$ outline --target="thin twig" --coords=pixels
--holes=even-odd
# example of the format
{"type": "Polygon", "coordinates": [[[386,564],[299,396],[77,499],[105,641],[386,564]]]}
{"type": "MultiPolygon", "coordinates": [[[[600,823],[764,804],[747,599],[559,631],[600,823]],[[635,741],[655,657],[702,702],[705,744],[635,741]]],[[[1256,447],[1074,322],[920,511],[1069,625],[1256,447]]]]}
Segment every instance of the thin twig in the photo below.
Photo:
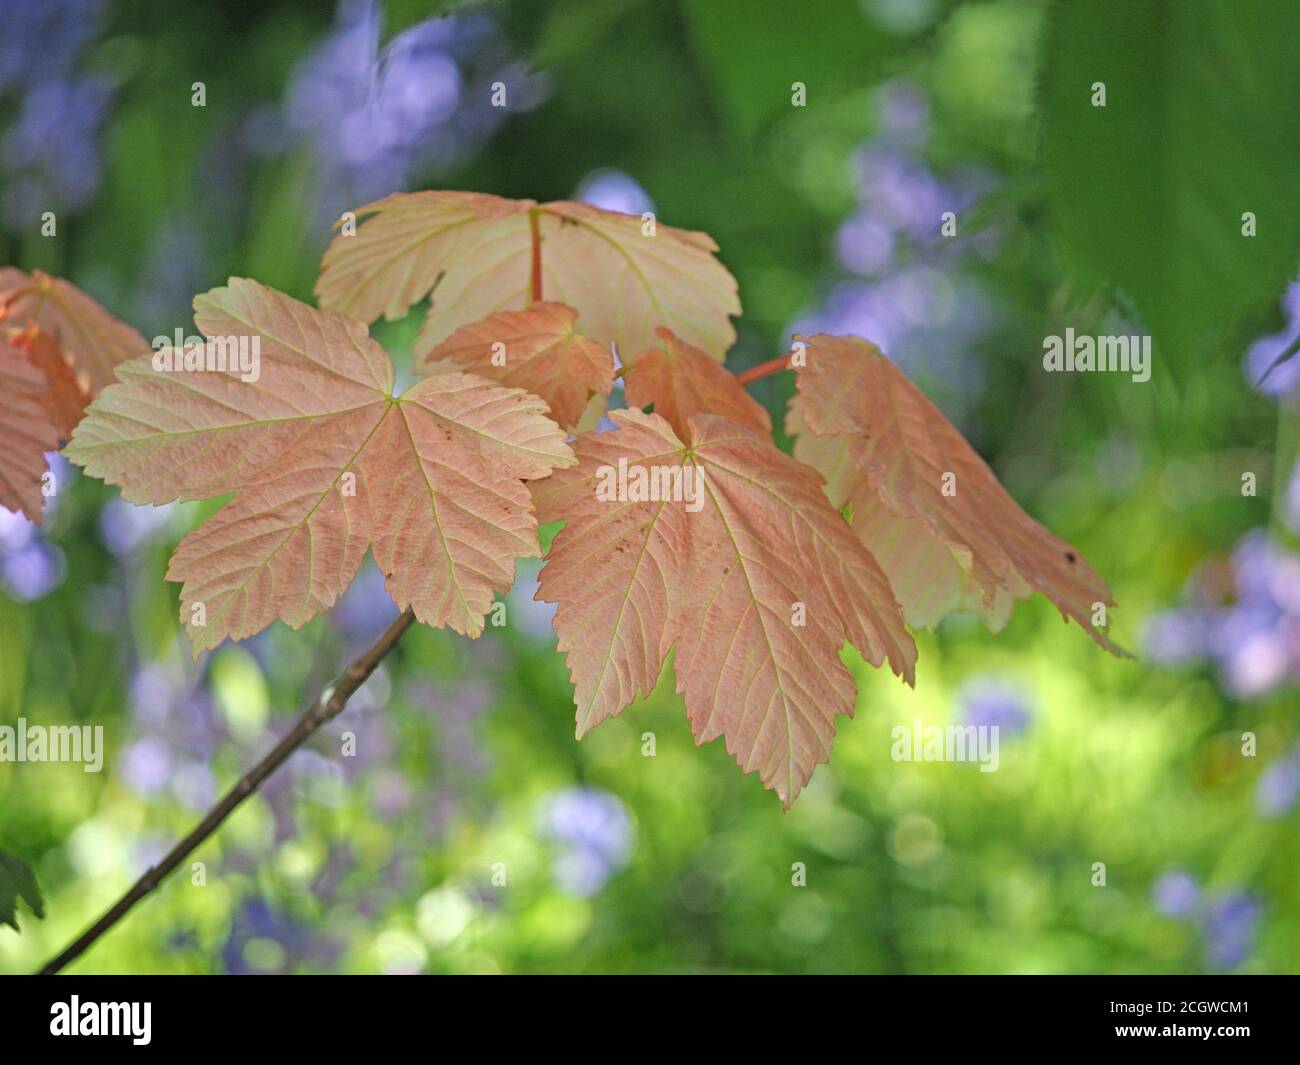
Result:
{"type": "Polygon", "coordinates": [[[158,865],[150,868],[99,920],[40,971],[40,975],[55,974],[79,956],[124,916],[218,828],[233,811],[247,798],[311,736],[322,726],[343,711],[349,699],[366,681],[386,655],[392,651],[415,618],[409,608],[393,622],[371,647],[355,659],[334,682],[310,705],[287,735],[214,806],[193,830],[176,845],[158,865]]]}

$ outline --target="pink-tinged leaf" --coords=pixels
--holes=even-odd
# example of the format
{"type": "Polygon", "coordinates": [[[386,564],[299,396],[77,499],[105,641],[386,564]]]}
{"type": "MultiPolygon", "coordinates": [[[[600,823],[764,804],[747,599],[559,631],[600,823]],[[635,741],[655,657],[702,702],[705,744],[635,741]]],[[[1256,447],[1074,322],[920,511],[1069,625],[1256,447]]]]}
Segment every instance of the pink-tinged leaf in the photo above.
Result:
{"type": "Polygon", "coordinates": [[[658,345],[640,353],[632,360],[625,376],[626,399],[629,405],[648,409],[653,404],[654,412],[667,420],[679,436],[685,437],[690,416],[700,413],[716,414],[765,434],[771,432],[771,420],[766,410],[750,396],[731,373],[701,350],[680,340],[670,329],[657,328],[658,345]]]}
{"type": "Polygon", "coordinates": [[[91,398],[113,381],[116,365],[150,350],[150,346],[138,331],[108,313],[95,301],[68,282],[36,270],[27,275],[13,268],[4,268],[0,273],[0,319],[7,325],[21,327],[32,321],[54,341],[91,398]]]}
{"type": "Polygon", "coordinates": [[[654,688],[671,642],[668,626],[670,596],[681,585],[680,573],[688,546],[684,511],[681,503],[596,500],[597,469],[616,469],[621,458],[631,466],[681,465],[682,444],[662,418],[617,410],[610,415],[620,427],[616,432],[582,434],[573,444],[579,463],[531,486],[541,522],[566,521],[565,527],[555,538],[542,571],[537,599],[557,604],[554,623],[559,651],[566,653],[575,688],[578,737],[654,688]]]}
{"type": "MultiPolygon", "coordinates": [[[[12,352],[16,349],[39,375],[38,401],[51,427],[37,432],[28,413],[15,413],[7,450],[0,461],[16,465],[0,465],[0,480],[29,486],[32,469],[31,447],[38,438],[47,445],[42,450],[56,450],[71,434],[93,395],[113,378],[113,368],[125,358],[149,350],[142,337],[70,284],[35,270],[29,275],[10,266],[0,268],[0,343],[12,351],[6,360],[14,374],[12,352]],[[51,430],[55,441],[49,445],[51,430]]],[[[22,510],[35,522],[42,520],[39,504],[33,510],[28,488],[23,495],[22,510]]],[[[13,398],[12,407],[26,412],[32,393],[28,387],[13,398]]],[[[18,495],[4,494],[17,507],[18,495]]],[[[45,471],[44,457],[40,458],[41,472],[45,471]]]]}
{"type": "Polygon", "coordinates": [[[45,375],[29,361],[27,354],[0,339],[0,506],[22,513],[33,522],[40,522],[43,502],[42,478],[46,470],[45,452],[58,449],[59,433],[43,402],[47,384],[45,375]]]}
{"type": "Polygon", "coordinates": [[[234,499],[181,543],[171,561],[168,578],[184,582],[180,603],[196,651],[256,633],[278,618],[296,628],[332,605],[350,583],[370,544],[395,602],[424,622],[477,636],[495,593],[512,583],[514,558],[537,554],[536,523],[524,482],[573,461],[560,429],[545,416],[545,403],[526,393],[458,372],[433,378],[394,398],[392,362],[362,324],[341,314],[321,312],[250,280],[236,279],[195,299],[196,321],[208,338],[240,338],[261,353],[256,379],[240,370],[165,370],[167,352],[122,365],[119,384],[103,391],[75,433],[66,454],[93,475],[119,485],[128,499],[154,503],[234,492],[234,499]]]}
{"type": "Polygon", "coordinates": [[[791,404],[787,430],[799,434],[794,455],[823,472],[831,501],[837,506],[851,505],[854,530],[884,569],[911,625],[930,626],[955,609],[978,612],[994,632],[1005,624],[1014,600],[1040,590],[1099,644],[1117,654],[1127,654],[1091,623],[1096,608],[1114,605],[1109,588],[1073,547],[1027,516],[1004,489],[991,470],[940,411],[875,346],[859,338],[818,335],[806,340],[806,364],[798,370],[797,393],[791,404]]]}
{"type": "Polygon", "coordinates": [[[538,598],[557,605],[555,626],[575,684],[579,735],[652,689],[670,649],[675,644],[677,681],[698,743],[720,736],[745,771],[756,771],[789,807],[818,763],[828,760],[837,714],[853,714],[855,692],[851,676],[838,657],[845,643],[852,643],[872,664],[888,663],[911,683],[916,651],[884,574],[824,496],[817,473],[778,451],[766,436],[714,415],[693,416],[685,444],[663,418],[631,409],[613,412],[616,432],[584,435],[574,442],[579,465],[532,486],[541,519],[566,521],[543,568],[538,598]],[[670,499],[609,498],[611,480],[622,459],[627,471],[700,470],[697,488],[670,499]]]}
{"type": "Polygon", "coordinates": [[[355,214],[363,220],[353,235],[338,234],[326,252],[316,290],[322,307],[342,311],[369,323],[381,315],[397,319],[431,292],[431,307],[413,353],[421,361],[462,326],[545,299],[576,308],[585,335],[607,349],[613,342],[621,353],[638,352],[655,343],[654,329],[662,324],[719,360],[736,337],[729,318],[740,313],[736,281],[715,257],[716,245],[706,234],[678,229],[575,202],[538,203],[463,192],[429,191],[393,195],[360,208],[355,214]]]}
{"type": "Polygon", "coordinates": [[[562,431],[545,415],[545,404],[523,391],[499,388],[473,375],[449,374],[423,380],[404,393],[361,462],[378,513],[373,536],[375,560],[388,579],[388,589],[399,606],[412,605],[418,618],[476,636],[483,630],[482,618],[492,608],[493,592],[507,589],[513,581],[515,558],[538,556],[537,525],[525,480],[546,478],[553,469],[573,462],[562,431]]]}
{"type": "Polygon", "coordinates": [[[62,441],[68,439],[83,415],[91,398],[51,337],[40,330],[34,322],[29,322],[25,327],[9,335],[8,340],[16,348],[26,353],[29,362],[45,376],[45,386],[42,396],[42,402],[62,441]]]}
{"type": "Polygon", "coordinates": [[[469,372],[530,392],[546,401],[555,420],[568,432],[577,427],[593,395],[608,396],[613,384],[613,360],[611,351],[576,332],[577,311],[560,303],[541,302],[520,311],[499,312],[483,320],[460,327],[453,335],[423,356],[420,364],[426,368],[435,361],[447,359],[469,372]]]}

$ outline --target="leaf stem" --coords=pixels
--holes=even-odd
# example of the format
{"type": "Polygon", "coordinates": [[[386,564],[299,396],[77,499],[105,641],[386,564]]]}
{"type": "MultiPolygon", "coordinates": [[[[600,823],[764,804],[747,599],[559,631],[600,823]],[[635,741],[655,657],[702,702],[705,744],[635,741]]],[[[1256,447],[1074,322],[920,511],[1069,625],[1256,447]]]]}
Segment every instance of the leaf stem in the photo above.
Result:
{"type": "Polygon", "coordinates": [[[531,240],[530,303],[541,302],[543,298],[541,236],[540,232],[539,211],[535,208],[529,212],[531,240]]]}
{"type": "Polygon", "coordinates": [[[145,897],[192,852],[218,829],[230,814],[237,808],[319,728],[342,712],[350,698],[372,674],[379,664],[395,647],[415,619],[409,607],[385,631],[370,648],[357,657],[321,695],[311,703],[287,735],[252,769],[239,780],[186,837],[180,840],[157,866],[152,867],[93,925],[40,971],[40,975],[56,974],[83,953],[145,897]]]}
{"type": "Polygon", "coordinates": [[[790,367],[790,355],[785,355],[756,365],[736,374],[736,379],[739,384],[744,385],[774,375],[779,372],[790,367]]]}

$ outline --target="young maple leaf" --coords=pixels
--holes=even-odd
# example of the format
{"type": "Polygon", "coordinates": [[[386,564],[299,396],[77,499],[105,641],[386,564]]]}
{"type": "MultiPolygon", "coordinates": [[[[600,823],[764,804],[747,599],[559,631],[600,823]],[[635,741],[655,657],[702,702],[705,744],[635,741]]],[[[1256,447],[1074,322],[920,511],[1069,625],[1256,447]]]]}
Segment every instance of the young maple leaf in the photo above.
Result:
{"type": "Polygon", "coordinates": [[[234,492],[234,499],[183,540],[171,560],[167,578],[183,582],[181,609],[197,654],[227,637],[241,640],[280,618],[295,628],[331,606],[355,576],[369,544],[398,608],[410,606],[419,620],[477,637],[496,592],[510,587],[516,558],[540,554],[527,481],[575,460],[540,399],[472,375],[456,373],[427,378],[395,397],[392,361],[361,323],[340,314],[322,312],[253,281],[238,278],[195,299],[196,323],[208,338],[245,338],[260,346],[260,376],[246,381],[239,372],[155,369],[153,356],[119,366],[119,383],[103,391],[75,432],[67,456],[92,475],[120,486],[128,501],[154,504],[234,492]]]}
{"type": "Polygon", "coordinates": [[[68,440],[90,401],[90,393],[51,336],[40,329],[35,322],[30,322],[20,330],[10,331],[7,341],[15,348],[25,353],[28,360],[44,377],[45,385],[40,399],[61,440],[68,440]]]}
{"type": "Polygon", "coordinates": [[[575,331],[577,311],[563,304],[543,301],[520,311],[498,312],[479,322],[464,325],[418,361],[417,370],[425,370],[438,360],[449,359],[469,371],[510,386],[521,388],[542,398],[549,405],[553,418],[568,432],[580,423],[592,396],[608,396],[613,386],[613,359],[611,351],[575,331]]]}
{"type": "Polygon", "coordinates": [[[554,625],[575,686],[578,737],[654,688],[670,648],[675,644],[677,684],[698,743],[722,736],[745,772],[756,771],[788,808],[818,763],[828,760],[837,714],[853,714],[855,688],[838,655],[848,641],[876,666],[885,660],[912,684],[916,651],[886,577],[825,497],[818,474],[778,450],[767,436],[720,417],[699,413],[689,419],[685,443],[659,415],[631,409],[611,413],[618,430],[584,434],[573,443],[579,464],[532,486],[541,521],[565,520],[543,567],[537,599],[557,604],[554,625]],[[666,470],[698,471],[693,501],[610,497],[598,490],[620,465],[658,477],[666,470]]]}
{"type": "Polygon", "coordinates": [[[35,270],[29,275],[13,268],[0,268],[0,323],[20,328],[32,322],[54,342],[90,398],[115,381],[114,370],[120,363],[150,350],[150,346],[138,331],[108,313],[95,301],[68,282],[35,270]]]}
{"type": "Polygon", "coordinates": [[[1096,606],[1113,606],[1110,590],[1075,549],[1029,517],[999,483],[994,473],[931,401],[875,346],[859,338],[820,334],[806,340],[806,364],[798,370],[796,397],[791,400],[787,430],[798,435],[793,454],[824,474],[828,496],[837,507],[851,505],[853,529],[883,567],[911,625],[930,626],[955,609],[979,613],[994,633],[1004,627],[1015,599],[1040,591],[1085,629],[1096,642],[1116,654],[1127,654],[1091,623],[1096,606]]]}
{"type": "Polygon", "coordinates": [[[680,437],[686,437],[689,418],[696,413],[716,414],[765,434],[771,432],[771,420],[766,410],[749,395],[730,372],[700,349],[681,340],[669,329],[661,327],[656,330],[660,343],[631,359],[625,378],[627,404],[645,409],[653,405],[655,413],[666,419],[680,437]]]}
{"type": "Polygon", "coordinates": [[[0,267],[0,374],[5,378],[5,426],[0,431],[0,505],[23,512],[32,522],[40,523],[42,510],[42,481],[47,469],[43,454],[68,439],[93,395],[113,378],[113,368],[124,359],[149,350],[146,341],[135,330],[116,319],[69,283],[34,270],[30,276],[18,269],[0,267]],[[43,416],[46,424],[38,427],[36,421],[43,416]]]}
{"type": "Polygon", "coordinates": [[[316,290],[321,305],[370,322],[381,315],[394,320],[432,292],[432,305],[412,353],[421,361],[461,326],[547,298],[571,306],[581,318],[584,334],[605,348],[615,343],[621,353],[638,352],[655,343],[654,327],[663,324],[720,360],[736,337],[729,318],[740,313],[736,281],[714,255],[718,247],[707,234],[645,223],[641,218],[566,200],[545,204],[453,190],[395,194],[358,209],[357,216],[369,216],[352,235],[338,234],[325,253],[316,290]]]}
{"type": "Polygon", "coordinates": [[[45,452],[59,448],[59,432],[45,404],[47,381],[40,369],[31,363],[26,353],[0,338],[0,506],[23,513],[32,522],[40,523],[43,504],[42,479],[46,471],[45,452]]]}

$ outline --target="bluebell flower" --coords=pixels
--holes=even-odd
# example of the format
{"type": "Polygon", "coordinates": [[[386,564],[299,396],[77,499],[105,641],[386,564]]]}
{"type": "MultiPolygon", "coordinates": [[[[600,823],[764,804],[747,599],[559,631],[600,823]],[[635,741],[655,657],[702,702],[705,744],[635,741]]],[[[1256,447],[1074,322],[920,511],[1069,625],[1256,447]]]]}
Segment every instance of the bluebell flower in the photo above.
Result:
{"type": "Polygon", "coordinates": [[[980,727],[995,727],[999,729],[999,734],[1005,737],[1013,736],[1025,730],[1031,721],[1030,709],[1027,696],[1020,688],[1000,678],[994,677],[980,677],[969,682],[959,691],[958,699],[963,707],[965,724],[980,727]]]}
{"type": "Polygon", "coordinates": [[[1161,664],[1188,664],[1204,660],[1213,663],[1223,690],[1238,699],[1262,697],[1300,676],[1300,558],[1283,549],[1262,530],[1253,530],[1242,537],[1232,552],[1229,566],[1209,564],[1190,579],[1185,594],[1189,604],[1153,616],[1146,622],[1143,640],[1145,652],[1161,664]]]}
{"type": "Polygon", "coordinates": [[[227,973],[245,975],[271,971],[284,972],[292,968],[311,946],[311,932],[298,921],[273,908],[263,900],[254,898],[244,901],[235,915],[230,935],[221,955],[227,973]],[[248,958],[245,949],[252,940],[269,940],[279,945],[284,959],[272,969],[263,968],[248,958]]]}
{"type": "Polygon", "coordinates": [[[1300,357],[1292,356],[1281,363],[1276,362],[1300,335],[1300,280],[1288,286],[1281,303],[1286,324],[1280,332],[1256,339],[1247,350],[1243,362],[1243,373],[1249,385],[1261,394],[1274,397],[1294,395],[1300,388],[1300,357]]]}
{"type": "Polygon", "coordinates": [[[309,145],[318,162],[322,214],[333,219],[340,211],[409,187],[418,172],[435,164],[449,165],[493,129],[506,111],[490,106],[490,85],[497,80],[506,85],[509,113],[533,107],[541,99],[526,70],[504,55],[493,22],[481,15],[435,17],[403,30],[381,51],[382,13],[372,0],[343,0],[334,32],[295,69],[285,100],[282,123],[260,119],[255,134],[262,139],[281,136],[309,145]],[[485,59],[491,69],[480,69],[485,59]]]}
{"type": "Polygon", "coordinates": [[[5,0],[3,13],[4,31],[0,36],[0,95],[15,89],[21,89],[43,78],[66,74],[83,48],[97,34],[105,0],[5,0]]]}
{"type": "Polygon", "coordinates": [[[580,897],[587,897],[600,891],[608,880],[628,863],[633,845],[633,831],[629,816],[617,797],[599,788],[575,787],[555,793],[544,802],[541,818],[542,835],[557,845],[558,853],[552,867],[553,877],[562,890],[580,897]]]}
{"type": "Polygon", "coordinates": [[[146,736],[131,743],[123,750],[119,760],[119,770],[126,785],[139,795],[153,795],[166,788],[172,778],[173,766],[170,749],[163,740],[155,736],[146,736]]]}
{"type": "Polygon", "coordinates": [[[94,79],[45,81],[36,85],[26,94],[17,119],[6,133],[3,142],[3,163],[10,176],[5,201],[6,218],[12,229],[35,228],[42,211],[56,209],[74,211],[84,206],[98,189],[102,169],[98,139],[110,98],[108,86],[94,79]]]}
{"type": "Polygon", "coordinates": [[[535,598],[539,585],[540,562],[533,560],[520,560],[517,564],[516,579],[506,599],[509,624],[516,627],[526,635],[544,641],[554,640],[553,620],[556,609],[555,604],[542,601],[535,598]]]}
{"type": "Polygon", "coordinates": [[[134,505],[119,497],[115,497],[106,503],[100,511],[99,520],[101,538],[108,549],[120,559],[132,556],[150,544],[159,541],[165,533],[173,516],[174,504],[166,504],[159,506],[134,505]]]}
{"type": "Polygon", "coordinates": [[[974,240],[941,238],[944,212],[960,216],[994,186],[994,177],[980,169],[939,177],[922,156],[929,133],[928,103],[919,89],[903,80],[888,83],[876,95],[879,135],[860,147],[852,159],[859,207],[839,224],[834,245],[840,265],[858,278],[835,283],[824,302],[790,324],[788,333],[857,334],[874,342],[910,376],[922,375],[946,408],[959,417],[983,384],[983,369],[970,353],[997,322],[997,308],[974,269],[974,256],[986,256],[996,244],[997,231],[988,228],[974,240]]]}
{"type": "Polygon", "coordinates": [[[352,642],[371,643],[400,613],[385,586],[383,575],[372,560],[367,558],[349,588],[339,599],[328,615],[333,624],[352,642]]]}
{"type": "Polygon", "coordinates": [[[881,139],[911,148],[917,148],[925,144],[930,135],[930,110],[928,101],[925,96],[916,86],[905,79],[896,79],[880,86],[875,92],[874,107],[881,139]]]}
{"type": "Polygon", "coordinates": [[[1181,665],[1198,661],[1209,653],[1213,634],[1212,621],[1205,611],[1186,609],[1168,611],[1153,615],[1145,622],[1140,640],[1144,656],[1157,664],[1168,665],[1181,665]]]}
{"type": "Polygon", "coordinates": [[[1257,899],[1245,893],[1235,893],[1215,899],[1206,909],[1203,928],[1206,963],[1215,969],[1231,969],[1241,964],[1254,948],[1261,907],[1257,899]]]}
{"type": "Polygon", "coordinates": [[[628,174],[612,169],[600,169],[592,172],[582,179],[574,195],[575,199],[606,210],[635,215],[654,211],[654,203],[639,183],[628,174]]]}
{"type": "Polygon", "coordinates": [[[1263,816],[1272,818],[1282,816],[1294,808],[1300,797],[1300,746],[1272,763],[1262,772],[1257,785],[1256,798],[1257,808],[1263,816]]]}
{"type": "Polygon", "coordinates": [[[22,515],[0,508],[0,586],[12,598],[20,602],[32,602],[43,598],[61,584],[66,572],[66,565],[63,553],[58,547],[48,542],[38,527],[22,515]]]}
{"type": "Polygon", "coordinates": [[[1175,870],[1164,874],[1154,883],[1151,894],[1153,903],[1158,912],[1166,916],[1181,918],[1191,917],[1196,913],[1200,902],[1200,890],[1196,879],[1185,871],[1175,870]]]}

